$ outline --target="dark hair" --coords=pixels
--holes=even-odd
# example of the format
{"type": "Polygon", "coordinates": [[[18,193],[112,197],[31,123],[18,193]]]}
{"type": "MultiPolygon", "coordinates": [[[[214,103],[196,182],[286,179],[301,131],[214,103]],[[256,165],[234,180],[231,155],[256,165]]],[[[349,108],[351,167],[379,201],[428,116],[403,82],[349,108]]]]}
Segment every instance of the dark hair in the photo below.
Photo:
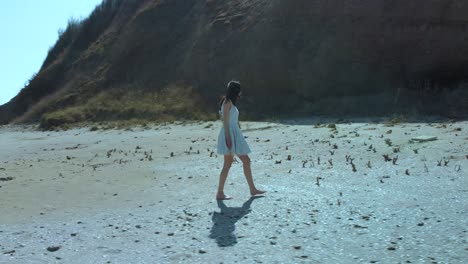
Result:
{"type": "Polygon", "coordinates": [[[223,102],[227,100],[230,100],[235,106],[239,95],[241,91],[241,85],[239,81],[231,80],[227,85],[226,95],[222,97],[219,104],[222,105],[223,102]]]}

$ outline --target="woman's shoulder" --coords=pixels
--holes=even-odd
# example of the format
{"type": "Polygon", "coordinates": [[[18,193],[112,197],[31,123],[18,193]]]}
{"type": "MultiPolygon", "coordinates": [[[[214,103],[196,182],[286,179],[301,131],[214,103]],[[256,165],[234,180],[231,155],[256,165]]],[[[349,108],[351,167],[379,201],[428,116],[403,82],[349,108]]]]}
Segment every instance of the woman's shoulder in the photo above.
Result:
{"type": "Polygon", "coordinates": [[[230,111],[232,107],[232,103],[231,100],[226,99],[223,103],[222,107],[222,111],[227,113],[228,112],[230,111]]]}
{"type": "Polygon", "coordinates": [[[223,103],[223,105],[228,107],[232,106],[232,101],[228,99],[225,99],[223,103]]]}

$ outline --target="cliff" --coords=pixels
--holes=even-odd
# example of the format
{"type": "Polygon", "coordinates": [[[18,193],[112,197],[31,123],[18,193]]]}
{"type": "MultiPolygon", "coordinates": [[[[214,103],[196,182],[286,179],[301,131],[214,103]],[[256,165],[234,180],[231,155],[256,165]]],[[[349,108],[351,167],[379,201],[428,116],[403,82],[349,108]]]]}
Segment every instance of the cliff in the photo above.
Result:
{"type": "Polygon", "coordinates": [[[218,96],[224,93],[225,84],[234,77],[242,82],[245,96],[242,106],[254,117],[291,113],[356,114],[387,114],[397,112],[414,112],[455,116],[467,114],[468,96],[466,83],[468,79],[468,2],[453,0],[364,0],[360,1],[338,0],[144,0],[137,1],[104,0],[88,18],[77,23],[71,23],[51,50],[39,72],[15,98],[0,108],[0,123],[44,120],[46,127],[49,119],[68,122],[130,118],[203,118],[206,113],[214,113],[218,96]]]}

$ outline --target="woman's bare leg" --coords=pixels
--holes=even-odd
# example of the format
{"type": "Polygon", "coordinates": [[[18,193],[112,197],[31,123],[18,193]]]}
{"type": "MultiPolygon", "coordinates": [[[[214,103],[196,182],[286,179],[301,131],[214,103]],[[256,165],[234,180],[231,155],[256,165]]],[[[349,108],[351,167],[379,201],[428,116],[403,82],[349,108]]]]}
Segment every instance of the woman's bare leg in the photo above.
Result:
{"type": "Polygon", "coordinates": [[[216,197],[216,199],[220,200],[231,199],[225,195],[224,194],[224,186],[230,169],[233,162],[234,156],[230,154],[226,154],[228,155],[224,155],[224,163],[223,168],[220,174],[218,190],[216,197]]]}
{"type": "Polygon", "coordinates": [[[259,190],[256,188],[254,183],[253,180],[251,169],[251,163],[250,159],[248,155],[240,155],[239,157],[243,163],[243,168],[246,179],[249,186],[250,192],[252,196],[265,193],[265,191],[259,190]]]}

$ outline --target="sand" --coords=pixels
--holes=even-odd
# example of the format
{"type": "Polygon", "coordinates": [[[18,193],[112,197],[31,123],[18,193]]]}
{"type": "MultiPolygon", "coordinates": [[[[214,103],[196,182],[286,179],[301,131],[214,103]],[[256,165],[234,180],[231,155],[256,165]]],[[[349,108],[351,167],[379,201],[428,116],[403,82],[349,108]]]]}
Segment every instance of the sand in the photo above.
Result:
{"type": "Polygon", "coordinates": [[[240,162],[233,164],[224,192],[235,199],[220,203],[214,199],[223,158],[216,154],[216,140],[221,122],[174,123],[124,130],[91,131],[85,127],[60,132],[38,131],[32,127],[4,126],[0,128],[0,263],[468,263],[467,229],[468,225],[468,122],[401,123],[393,125],[365,120],[337,123],[335,129],[328,125],[329,120],[306,119],[280,122],[242,122],[242,128],[251,148],[252,169],[257,186],[269,192],[263,197],[251,200],[240,162]],[[425,142],[410,141],[416,136],[436,136],[437,140],[425,142]],[[326,125],[313,125],[320,121],[326,125]]]}

